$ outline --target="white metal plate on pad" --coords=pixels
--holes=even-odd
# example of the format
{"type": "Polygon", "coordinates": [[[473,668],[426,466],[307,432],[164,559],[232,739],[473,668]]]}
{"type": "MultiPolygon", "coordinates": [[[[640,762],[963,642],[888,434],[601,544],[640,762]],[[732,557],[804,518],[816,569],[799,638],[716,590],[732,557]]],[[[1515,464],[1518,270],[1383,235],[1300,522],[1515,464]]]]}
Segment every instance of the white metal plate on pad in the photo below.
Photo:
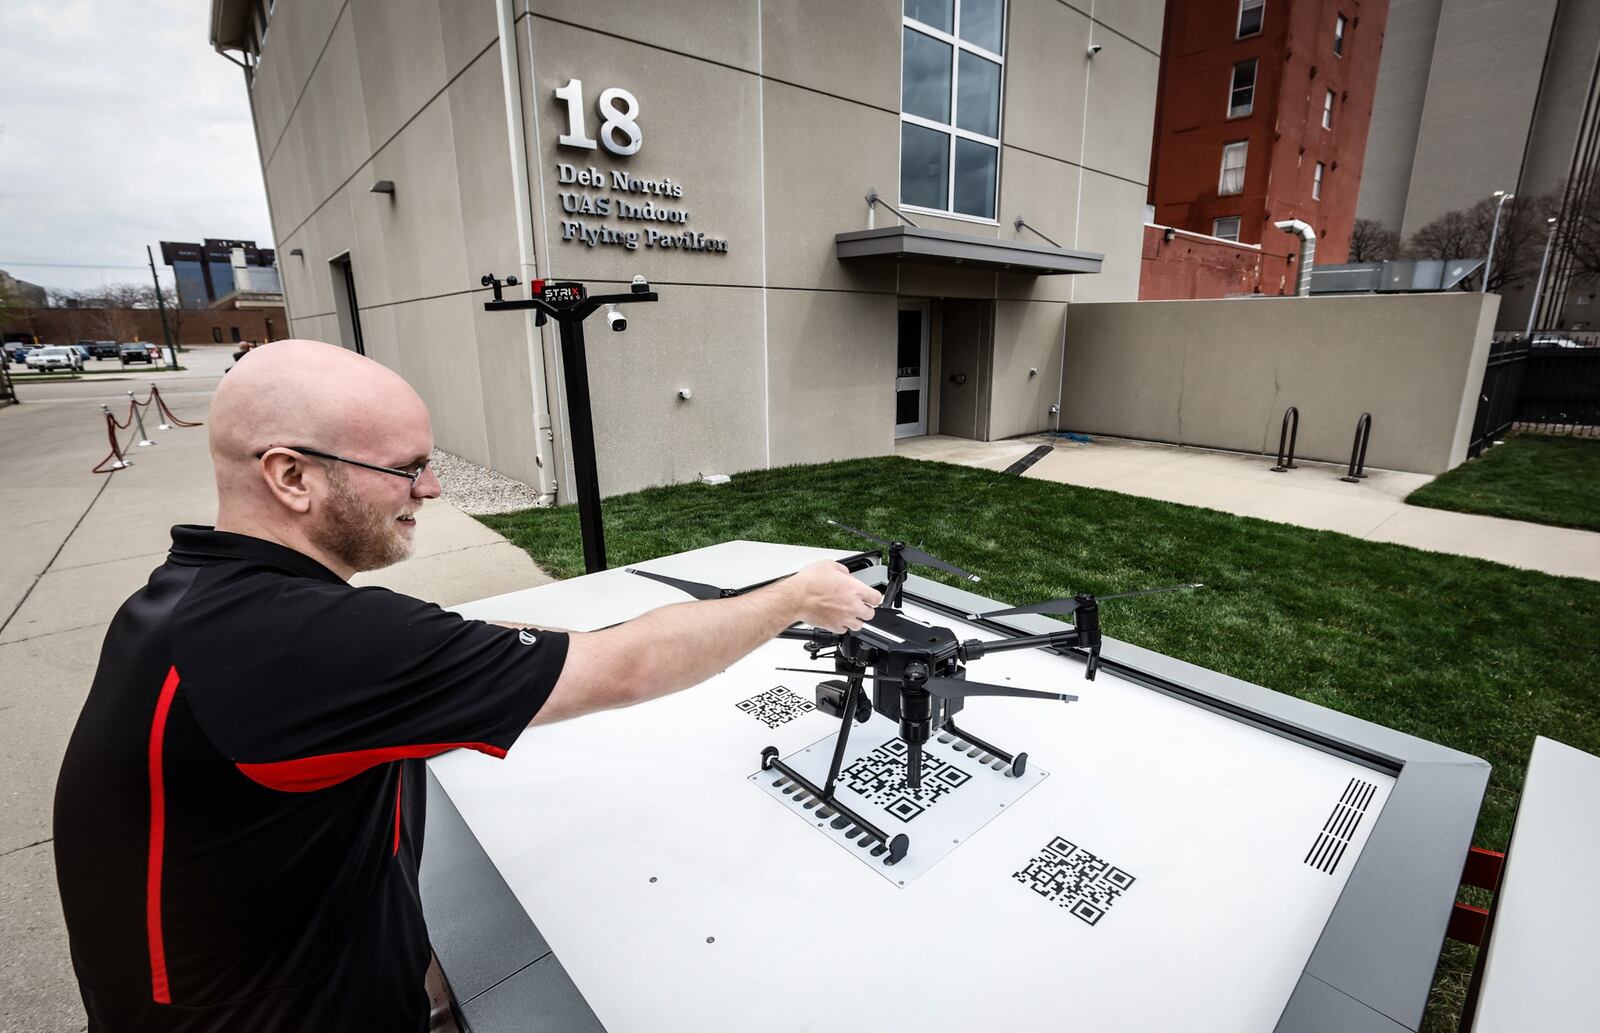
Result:
{"type": "MultiPolygon", "coordinates": [[[[526,730],[502,762],[465,750],[435,758],[429,765],[486,852],[609,1033],[711,1033],[715,1031],[1048,1029],[1265,1033],[1275,1027],[1394,783],[1389,775],[1107,673],[1085,682],[1082,662],[1039,650],[992,654],[967,666],[970,679],[1081,696],[1071,704],[1008,698],[970,698],[957,722],[1000,748],[1025,751],[1049,775],[904,888],[892,884],[750,785],[764,746],[788,757],[836,733],[839,721],[810,708],[813,679],[775,668],[816,666],[797,641],[773,641],[697,687],[647,704],[526,730]],[[776,714],[750,701],[779,688],[799,699],[776,714]]],[[[568,627],[599,627],[684,597],[663,585],[615,570],[461,607],[472,616],[568,627]]],[[[727,586],[751,583],[842,552],[737,542],[645,563],[659,573],[727,586]]],[[[921,607],[907,606],[907,616],[955,626],[963,639],[995,636],[921,607]]],[[[1110,605],[1103,616],[1109,635],[1117,634],[1110,605]]]]}
{"type": "MultiPolygon", "coordinates": [[[[966,742],[960,750],[953,736],[942,732],[925,746],[921,789],[912,792],[905,784],[907,744],[898,737],[898,724],[876,714],[866,724],[854,726],[847,744],[834,797],[891,837],[906,833],[911,844],[907,855],[894,865],[885,864],[887,851],[875,837],[868,835],[776,769],[755,772],[749,779],[791,812],[897,886],[908,886],[1049,775],[1031,762],[1020,778],[1011,776],[1008,765],[966,742]]],[[[819,787],[824,784],[838,736],[837,732],[781,759],[819,787]]]]}

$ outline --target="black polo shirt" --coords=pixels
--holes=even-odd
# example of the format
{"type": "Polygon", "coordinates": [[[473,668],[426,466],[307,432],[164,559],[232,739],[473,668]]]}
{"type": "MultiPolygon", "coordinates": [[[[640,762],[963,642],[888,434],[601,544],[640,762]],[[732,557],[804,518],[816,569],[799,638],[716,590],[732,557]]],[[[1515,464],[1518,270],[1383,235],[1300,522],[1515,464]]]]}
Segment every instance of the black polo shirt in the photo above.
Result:
{"type": "Polygon", "coordinates": [[[384,588],[356,588],[305,555],[262,539],[180,525],[169,558],[121,608],[108,629],[96,676],[63,761],[55,798],[54,843],[60,892],[90,1030],[425,1030],[428,1008],[422,980],[430,954],[417,887],[425,801],[423,759],[460,746],[501,757],[548,697],[562,668],[569,642],[564,634],[523,632],[472,621],[384,588]]]}

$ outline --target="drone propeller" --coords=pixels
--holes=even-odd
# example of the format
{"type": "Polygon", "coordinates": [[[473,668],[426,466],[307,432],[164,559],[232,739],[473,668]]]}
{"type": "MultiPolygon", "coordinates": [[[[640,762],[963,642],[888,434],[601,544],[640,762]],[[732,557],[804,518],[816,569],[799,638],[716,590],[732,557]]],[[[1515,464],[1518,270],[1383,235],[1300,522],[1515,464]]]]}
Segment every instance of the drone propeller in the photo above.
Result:
{"type": "MultiPolygon", "coordinates": [[[[996,696],[1045,699],[1072,702],[1078,699],[1077,695],[1047,692],[944,677],[930,677],[919,686],[934,696],[947,700],[972,696],[996,696]]],[[[905,684],[905,679],[867,673],[844,675],[888,683],[905,684]]],[[[805,668],[777,667],[776,670],[839,676],[840,672],[805,668]]]]}
{"type": "Polygon", "coordinates": [[[626,572],[659,582],[684,592],[697,600],[706,600],[723,598],[730,593],[726,590],[711,585],[676,578],[634,568],[626,568],[626,572]]]}
{"type": "MultiPolygon", "coordinates": [[[[968,619],[982,619],[1019,614],[1045,614],[1068,615],[1076,611],[1082,604],[1078,598],[1061,598],[1034,603],[978,614],[967,614],[968,619]]],[[[1204,588],[1203,584],[1193,583],[1094,597],[1097,602],[1101,602],[1167,592],[1204,588]]]]}
{"type": "MultiPolygon", "coordinates": [[[[980,582],[981,578],[926,552],[902,544],[900,554],[906,561],[946,571],[971,582],[980,582]]],[[[892,547],[894,543],[878,536],[843,524],[828,518],[827,523],[840,529],[868,540],[892,547]]]]}

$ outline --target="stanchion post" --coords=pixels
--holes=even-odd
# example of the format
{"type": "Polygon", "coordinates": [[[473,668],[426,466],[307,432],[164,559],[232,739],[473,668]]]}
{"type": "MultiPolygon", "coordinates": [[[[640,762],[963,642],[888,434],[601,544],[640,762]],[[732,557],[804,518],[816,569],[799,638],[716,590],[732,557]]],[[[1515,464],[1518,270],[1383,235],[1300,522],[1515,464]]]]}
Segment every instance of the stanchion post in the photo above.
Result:
{"type": "Polygon", "coordinates": [[[120,469],[131,465],[131,461],[122,456],[116,433],[116,423],[114,417],[107,406],[102,403],[101,408],[107,423],[108,435],[113,452],[107,457],[116,459],[111,465],[111,469],[120,469]]]}
{"type": "Polygon", "coordinates": [[[137,443],[138,447],[152,446],[157,443],[149,438],[142,421],[142,414],[140,404],[135,400],[133,391],[129,389],[127,393],[131,403],[131,408],[138,426],[140,439],[137,443]]]}

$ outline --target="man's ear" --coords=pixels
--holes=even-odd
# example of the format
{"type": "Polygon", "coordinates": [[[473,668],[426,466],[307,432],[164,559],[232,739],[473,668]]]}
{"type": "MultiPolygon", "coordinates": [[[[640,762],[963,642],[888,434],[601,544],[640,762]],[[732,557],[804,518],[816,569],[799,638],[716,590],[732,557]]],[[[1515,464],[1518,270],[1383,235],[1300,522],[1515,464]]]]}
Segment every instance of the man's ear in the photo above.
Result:
{"type": "Polygon", "coordinates": [[[261,460],[261,474],[268,491],[276,501],[290,511],[301,514],[308,512],[311,506],[311,492],[307,477],[309,460],[290,452],[271,452],[261,460]]]}

